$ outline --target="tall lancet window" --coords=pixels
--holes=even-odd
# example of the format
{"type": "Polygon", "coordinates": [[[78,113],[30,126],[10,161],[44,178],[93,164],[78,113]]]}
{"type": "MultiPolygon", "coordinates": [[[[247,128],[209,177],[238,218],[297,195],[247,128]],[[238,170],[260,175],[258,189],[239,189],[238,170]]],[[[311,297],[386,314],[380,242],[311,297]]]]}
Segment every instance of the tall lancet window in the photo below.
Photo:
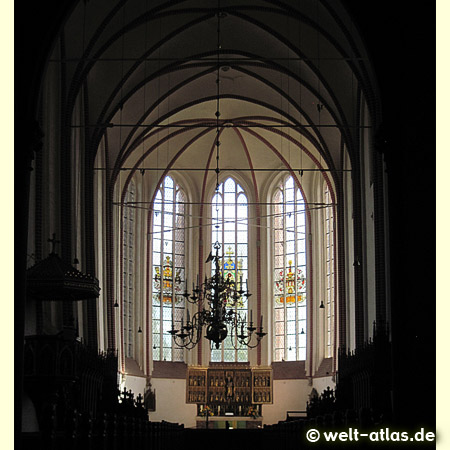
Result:
{"type": "Polygon", "coordinates": [[[332,199],[328,187],[325,187],[324,196],[324,202],[326,205],[324,214],[325,224],[325,237],[326,283],[325,287],[326,291],[325,297],[326,299],[326,322],[325,326],[326,330],[326,340],[325,357],[333,357],[333,338],[334,316],[334,241],[333,214],[332,199]]]}
{"type": "Polygon", "coordinates": [[[274,329],[274,361],[293,361],[306,359],[306,338],[307,334],[306,309],[306,283],[307,279],[306,264],[306,227],[304,199],[299,188],[295,186],[294,179],[290,176],[281,181],[277,187],[272,199],[273,207],[273,263],[274,329]]]}
{"type": "Polygon", "coordinates": [[[170,176],[166,176],[158,189],[153,206],[152,255],[152,323],[153,360],[172,361],[183,361],[184,350],[177,347],[168,331],[174,323],[175,328],[180,329],[185,309],[185,301],[183,295],[185,284],[185,206],[186,198],[183,192],[170,176]]]}
{"type": "MultiPolygon", "coordinates": [[[[213,220],[212,233],[212,244],[218,242],[221,246],[221,251],[223,255],[222,268],[224,275],[245,287],[248,280],[248,201],[243,188],[232,179],[228,177],[218,188],[212,200],[212,216],[213,220]]],[[[246,347],[238,343],[236,337],[229,334],[218,349],[211,348],[211,362],[248,362],[248,351],[246,347]]],[[[236,304],[235,308],[248,317],[248,307],[247,300],[245,297],[236,304]]]]}
{"type": "Polygon", "coordinates": [[[126,357],[134,357],[134,349],[133,345],[134,335],[134,315],[133,311],[134,299],[134,250],[135,228],[135,211],[133,203],[135,200],[135,186],[132,181],[128,187],[125,197],[125,203],[122,211],[123,215],[122,228],[123,232],[122,241],[122,251],[123,263],[122,282],[123,290],[122,294],[123,316],[123,328],[124,350],[126,357]]]}

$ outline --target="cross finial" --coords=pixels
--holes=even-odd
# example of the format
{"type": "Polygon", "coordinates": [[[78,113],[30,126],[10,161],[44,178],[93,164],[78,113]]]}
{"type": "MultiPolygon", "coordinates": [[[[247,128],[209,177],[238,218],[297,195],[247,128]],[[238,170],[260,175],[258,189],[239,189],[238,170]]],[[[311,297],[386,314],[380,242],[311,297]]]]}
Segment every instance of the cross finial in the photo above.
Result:
{"type": "Polygon", "coordinates": [[[61,243],[60,242],[59,240],[56,240],[56,233],[53,233],[52,238],[51,240],[49,237],[48,242],[52,242],[52,248],[51,253],[54,254],[55,254],[55,247],[57,243],[61,243]]]}

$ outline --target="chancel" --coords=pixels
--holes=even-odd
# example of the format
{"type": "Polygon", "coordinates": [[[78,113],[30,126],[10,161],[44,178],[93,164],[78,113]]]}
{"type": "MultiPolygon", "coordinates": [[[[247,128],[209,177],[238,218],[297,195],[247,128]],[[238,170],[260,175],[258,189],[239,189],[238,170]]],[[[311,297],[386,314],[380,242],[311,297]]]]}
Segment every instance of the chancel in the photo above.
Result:
{"type": "MultiPolygon", "coordinates": [[[[252,448],[305,448],[308,428],[377,427],[434,427],[434,325],[433,258],[424,255],[433,232],[423,228],[431,219],[433,150],[433,96],[422,73],[430,64],[416,58],[433,53],[429,36],[409,47],[401,40],[403,31],[411,35],[419,13],[388,2],[355,2],[340,0],[207,0],[161,1],[151,0],[75,0],[25,7],[32,24],[24,26],[23,55],[27,62],[18,72],[17,215],[16,277],[17,399],[17,437],[24,449],[170,449],[186,447],[237,448],[249,438],[252,448]]],[[[424,27],[435,10],[427,5],[419,14],[424,27]]]]}

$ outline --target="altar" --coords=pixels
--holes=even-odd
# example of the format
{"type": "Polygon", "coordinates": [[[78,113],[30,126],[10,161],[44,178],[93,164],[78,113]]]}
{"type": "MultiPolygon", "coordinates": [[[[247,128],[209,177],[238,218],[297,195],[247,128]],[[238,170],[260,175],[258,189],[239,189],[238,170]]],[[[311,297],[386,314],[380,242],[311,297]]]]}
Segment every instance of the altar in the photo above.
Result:
{"type": "Polygon", "coordinates": [[[188,367],[186,383],[186,403],[192,403],[197,404],[197,415],[196,424],[197,428],[220,429],[232,428],[237,429],[254,429],[262,426],[262,405],[273,403],[273,392],[272,371],[271,367],[252,367],[247,363],[210,363],[209,367],[192,366],[188,367]]]}
{"type": "Polygon", "coordinates": [[[207,417],[199,417],[198,415],[196,422],[196,428],[201,429],[228,429],[226,428],[235,429],[254,429],[262,427],[262,417],[254,418],[246,416],[220,416],[214,417],[214,416],[206,418],[207,417]]]}

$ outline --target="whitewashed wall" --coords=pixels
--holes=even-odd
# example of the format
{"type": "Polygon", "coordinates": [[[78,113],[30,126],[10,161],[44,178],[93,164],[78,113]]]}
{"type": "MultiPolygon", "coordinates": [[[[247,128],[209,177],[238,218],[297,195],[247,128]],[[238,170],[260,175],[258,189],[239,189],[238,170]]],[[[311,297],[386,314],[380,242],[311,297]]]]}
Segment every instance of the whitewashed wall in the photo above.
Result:
{"type": "Polygon", "coordinates": [[[196,405],[185,403],[186,395],[186,379],[152,378],[152,388],[154,388],[156,393],[156,412],[149,412],[149,421],[159,421],[163,420],[175,423],[184,424],[185,428],[196,427],[196,405]]]}
{"type": "MultiPolygon", "coordinates": [[[[273,424],[286,419],[286,411],[306,411],[306,403],[314,386],[320,395],[327,386],[334,389],[334,384],[330,377],[315,379],[313,386],[308,386],[308,380],[275,380],[273,388],[274,397],[275,401],[273,405],[263,405],[263,424],[273,424]]],[[[149,420],[154,421],[159,421],[163,420],[183,424],[187,428],[196,426],[196,405],[185,404],[186,386],[186,381],[178,379],[158,378],[152,378],[152,386],[156,391],[156,412],[149,412],[149,420]]]]}
{"type": "Polygon", "coordinates": [[[313,380],[313,386],[317,391],[319,395],[323,393],[323,391],[327,389],[328,386],[329,388],[334,390],[335,388],[335,381],[334,383],[331,376],[329,377],[317,378],[313,380]]]}
{"type": "Polygon", "coordinates": [[[274,380],[273,385],[273,393],[274,403],[271,405],[263,405],[263,424],[273,424],[286,419],[286,411],[302,411],[306,410],[306,402],[311,391],[312,387],[308,385],[308,380],[274,380]]]}
{"type": "Polygon", "coordinates": [[[127,390],[131,390],[133,392],[135,400],[137,398],[140,393],[143,397],[144,395],[146,384],[146,378],[142,377],[133,376],[127,375],[125,382],[125,386],[127,390]]]}

